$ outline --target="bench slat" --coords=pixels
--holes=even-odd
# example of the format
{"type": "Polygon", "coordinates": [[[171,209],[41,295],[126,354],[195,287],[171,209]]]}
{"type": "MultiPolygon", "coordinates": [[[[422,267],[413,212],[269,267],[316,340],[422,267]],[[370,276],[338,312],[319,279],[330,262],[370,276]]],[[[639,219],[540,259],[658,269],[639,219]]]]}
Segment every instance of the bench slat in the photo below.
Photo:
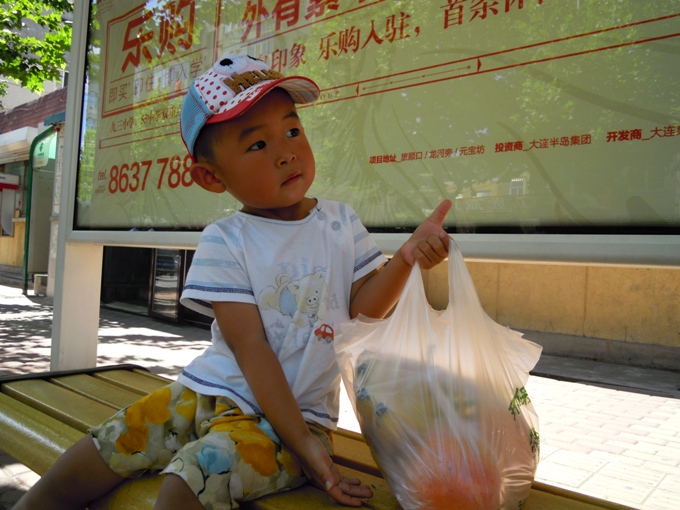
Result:
{"type": "Polygon", "coordinates": [[[7,395],[0,393],[0,443],[4,451],[11,456],[19,460],[30,469],[41,475],[45,473],[62,453],[74,443],[83,437],[83,433],[29,406],[18,401],[7,395]]]}
{"type": "MultiPolygon", "coordinates": [[[[337,509],[343,507],[333,501],[325,492],[310,485],[306,485],[297,489],[264,497],[254,501],[242,504],[242,508],[250,510],[297,510],[301,508],[308,509],[337,509]]],[[[378,477],[340,465],[339,470],[342,476],[349,478],[359,478],[362,482],[370,487],[374,494],[372,498],[365,500],[365,507],[378,510],[397,510],[401,508],[385,481],[382,477],[378,477]]]]}
{"type": "Polygon", "coordinates": [[[164,386],[171,382],[175,381],[175,379],[169,379],[163,376],[156,374],[145,369],[139,368],[134,368],[131,372],[145,376],[146,378],[156,380],[162,386],[164,386]]]}
{"type": "MultiPolygon", "coordinates": [[[[532,486],[531,495],[523,506],[523,510],[591,510],[598,509],[621,510],[630,510],[630,508],[614,503],[595,498],[535,481],[532,486]]],[[[362,435],[352,431],[339,429],[334,433],[334,442],[336,453],[333,458],[339,465],[351,467],[362,473],[360,478],[366,478],[366,473],[383,478],[362,435]]]]}
{"type": "MultiPolygon", "coordinates": [[[[89,505],[90,510],[151,510],[161,485],[161,477],[151,475],[132,481],[127,481],[110,493],[89,505]]],[[[321,490],[309,485],[305,485],[297,489],[264,497],[251,502],[242,503],[241,507],[245,510],[298,510],[302,508],[308,509],[329,510],[340,508],[336,503],[321,490]]],[[[357,477],[370,486],[374,492],[374,496],[367,501],[369,507],[378,510],[396,510],[400,508],[396,500],[383,480],[354,470],[341,467],[340,471],[344,477],[357,477]]]]}
{"type": "Polygon", "coordinates": [[[54,384],[68,389],[86,397],[92,400],[117,409],[126,407],[140,399],[139,393],[125,389],[111,383],[87,374],[79,374],[48,379],[54,384]]]}
{"type": "Polygon", "coordinates": [[[95,426],[111,416],[116,410],[116,408],[93,401],[88,398],[44,380],[22,380],[3,384],[2,392],[13,398],[42,412],[82,432],[86,432],[89,428],[95,426]]]}
{"type": "Polygon", "coordinates": [[[165,385],[170,384],[170,380],[157,377],[143,371],[112,370],[103,372],[95,373],[92,375],[97,378],[110,383],[127,390],[132,391],[140,395],[146,395],[165,385]]]}
{"type": "Polygon", "coordinates": [[[374,460],[368,446],[361,435],[354,432],[342,429],[339,429],[334,432],[333,439],[335,452],[333,459],[337,464],[351,468],[382,478],[382,474],[374,460]]]}

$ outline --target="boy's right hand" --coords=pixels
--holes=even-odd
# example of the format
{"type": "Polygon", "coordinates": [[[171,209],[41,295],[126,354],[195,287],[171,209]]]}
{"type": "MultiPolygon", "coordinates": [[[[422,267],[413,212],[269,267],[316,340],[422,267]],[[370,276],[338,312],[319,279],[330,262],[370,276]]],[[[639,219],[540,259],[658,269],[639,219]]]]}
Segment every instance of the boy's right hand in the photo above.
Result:
{"type": "Polygon", "coordinates": [[[310,433],[307,437],[301,450],[303,454],[298,457],[305,471],[314,483],[325,490],[333,499],[344,505],[358,507],[362,505],[362,498],[370,498],[373,494],[369,487],[361,484],[360,480],[354,478],[350,479],[342,477],[325,448],[319,439],[310,433]]]}
{"type": "Polygon", "coordinates": [[[446,199],[434,210],[432,214],[421,223],[401,248],[399,252],[406,263],[411,267],[416,260],[422,269],[431,269],[445,259],[448,255],[448,251],[450,239],[448,235],[443,228],[443,223],[445,218],[452,207],[452,202],[446,199]]]}

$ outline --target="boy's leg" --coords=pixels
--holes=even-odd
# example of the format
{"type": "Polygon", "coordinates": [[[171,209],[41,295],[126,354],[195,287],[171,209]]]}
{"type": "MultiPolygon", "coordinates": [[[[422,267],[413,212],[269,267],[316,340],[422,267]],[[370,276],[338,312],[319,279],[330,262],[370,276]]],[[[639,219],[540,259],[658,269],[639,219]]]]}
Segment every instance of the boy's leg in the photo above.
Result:
{"type": "MultiPolygon", "coordinates": [[[[245,416],[234,406],[231,410],[213,419],[207,433],[196,441],[186,444],[176,455],[163,472],[166,476],[161,491],[169,502],[175,498],[166,490],[178,495],[187,489],[195,495],[202,504],[208,506],[219,503],[221,508],[238,508],[238,503],[252,500],[273,493],[298,487],[308,481],[298,461],[285,449],[268,421],[263,416],[245,416]]],[[[331,454],[332,448],[329,433],[317,426],[310,424],[310,428],[331,454]]],[[[157,508],[166,508],[158,504],[157,508]]]]}
{"type": "Polygon", "coordinates": [[[84,509],[89,502],[105,494],[125,480],[110,469],[99,453],[91,437],[86,435],[67,450],[32,488],[28,493],[23,496],[15,506],[13,510],[38,509],[44,510],[57,509],[84,509]]]}
{"type": "Polygon", "coordinates": [[[179,510],[203,510],[204,506],[200,502],[192,490],[182,478],[173,474],[168,474],[164,476],[160,491],[154,507],[155,509],[170,510],[176,509],[179,510]]]}
{"type": "Polygon", "coordinates": [[[41,479],[17,504],[16,509],[63,509],[84,508],[87,503],[105,494],[125,480],[127,476],[136,476],[148,470],[159,470],[165,467],[172,454],[184,444],[192,434],[196,394],[177,383],[172,383],[142,398],[130,406],[121,410],[97,427],[91,429],[90,433],[67,450],[41,479]]]}

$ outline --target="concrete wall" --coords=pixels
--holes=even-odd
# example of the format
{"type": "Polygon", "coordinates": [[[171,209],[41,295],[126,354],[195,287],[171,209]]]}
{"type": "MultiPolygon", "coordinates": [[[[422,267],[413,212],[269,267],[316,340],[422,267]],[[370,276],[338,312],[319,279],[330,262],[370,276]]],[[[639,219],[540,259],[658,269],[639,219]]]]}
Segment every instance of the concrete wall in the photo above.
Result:
{"type": "MultiPolygon", "coordinates": [[[[542,344],[546,353],[565,354],[608,361],[680,369],[680,267],[646,267],[477,261],[466,261],[482,305],[489,316],[497,322],[517,330],[543,333],[539,335],[527,333],[527,337],[542,344]]],[[[442,264],[424,276],[429,299],[435,308],[444,308],[448,301],[447,264],[442,264]]]]}

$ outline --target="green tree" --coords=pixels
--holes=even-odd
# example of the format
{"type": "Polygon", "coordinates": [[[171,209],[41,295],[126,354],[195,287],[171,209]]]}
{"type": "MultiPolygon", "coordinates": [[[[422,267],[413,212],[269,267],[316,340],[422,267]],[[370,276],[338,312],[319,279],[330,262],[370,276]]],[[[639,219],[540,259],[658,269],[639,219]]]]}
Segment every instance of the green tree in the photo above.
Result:
{"type": "Polygon", "coordinates": [[[40,92],[44,89],[43,82],[61,79],[60,71],[66,68],[65,54],[71,49],[72,26],[63,20],[64,14],[73,12],[73,5],[67,0],[14,0],[4,4],[0,10],[0,74],[4,79],[0,80],[0,108],[2,105],[1,100],[7,92],[8,86],[7,78],[15,80],[23,87],[33,92],[40,92]],[[39,38],[30,34],[31,25],[45,28],[44,36],[39,38]]]}

